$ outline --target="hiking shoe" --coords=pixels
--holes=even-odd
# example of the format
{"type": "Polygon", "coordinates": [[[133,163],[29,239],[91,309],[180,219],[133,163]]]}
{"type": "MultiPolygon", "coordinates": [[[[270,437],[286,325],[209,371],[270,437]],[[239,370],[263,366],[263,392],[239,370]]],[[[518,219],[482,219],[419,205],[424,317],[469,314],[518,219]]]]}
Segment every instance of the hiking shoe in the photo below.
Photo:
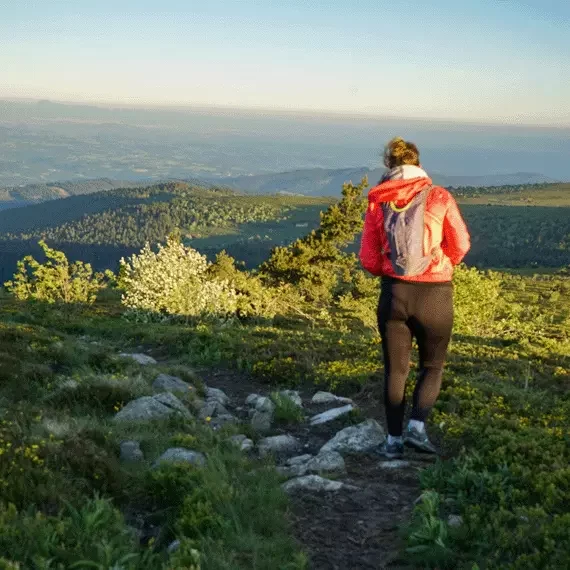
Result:
{"type": "Polygon", "coordinates": [[[408,427],[404,434],[404,443],[406,446],[414,448],[419,451],[426,453],[437,454],[437,450],[434,445],[430,441],[425,430],[421,432],[415,428],[408,427]]]}
{"type": "Polygon", "coordinates": [[[395,442],[390,445],[387,440],[376,449],[376,454],[380,455],[389,459],[398,459],[403,457],[404,453],[404,446],[403,442],[395,442]]]}

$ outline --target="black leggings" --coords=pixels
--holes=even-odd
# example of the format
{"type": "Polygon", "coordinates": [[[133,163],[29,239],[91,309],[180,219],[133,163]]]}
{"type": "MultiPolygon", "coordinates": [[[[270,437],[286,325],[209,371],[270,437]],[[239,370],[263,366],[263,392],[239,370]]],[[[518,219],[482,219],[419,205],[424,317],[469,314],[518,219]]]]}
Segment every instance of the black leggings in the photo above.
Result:
{"type": "Polygon", "coordinates": [[[419,350],[419,373],[413,397],[412,419],[425,421],[440,392],[443,368],[451,335],[453,322],[453,289],[451,283],[442,283],[434,284],[405,282],[394,279],[384,278],[378,308],[378,322],[382,342],[385,370],[385,381],[384,388],[385,408],[389,435],[401,436],[405,409],[405,387],[410,368],[412,337],[416,338],[419,350]]]}

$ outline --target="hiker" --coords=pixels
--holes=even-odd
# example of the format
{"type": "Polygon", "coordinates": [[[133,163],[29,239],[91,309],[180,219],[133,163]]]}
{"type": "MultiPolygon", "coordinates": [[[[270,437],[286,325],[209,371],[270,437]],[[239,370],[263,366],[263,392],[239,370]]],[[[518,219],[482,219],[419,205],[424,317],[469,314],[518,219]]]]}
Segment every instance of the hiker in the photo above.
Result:
{"type": "Polygon", "coordinates": [[[388,437],[378,452],[389,459],[402,457],[406,445],[424,452],[437,453],[428,437],[424,423],[440,392],[443,368],[453,324],[453,292],[452,281],[453,267],[460,263],[470,248],[470,237],[455,200],[448,191],[435,185],[421,166],[417,146],[400,138],[393,138],[385,148],[384,163],[388,170],[380,182],[370,190],[359,257],[364,268],[374,275],[381,276],[381,292],[377,312],[385,369],[384,392],[388,437]],[[419,352],[419,373],[413,396],[413,406],[410,420],[404,435],[405,387],[409,371],[413,336],[417,341],[419,352]]]}

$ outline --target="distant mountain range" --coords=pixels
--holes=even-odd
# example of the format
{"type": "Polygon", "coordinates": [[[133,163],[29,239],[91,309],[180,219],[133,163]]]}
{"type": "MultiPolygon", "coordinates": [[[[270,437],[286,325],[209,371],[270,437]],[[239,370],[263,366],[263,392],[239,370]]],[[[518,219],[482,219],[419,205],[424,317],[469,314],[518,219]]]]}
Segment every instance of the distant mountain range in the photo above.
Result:
{"type": "MultiPolygon", "coordinates": [[[[384,169],[363,168],[327,169],[317,168],[276,173],[228,178],[186,179],[180,181],[206,186],[225,187],[246,193],[263,194],[284,193],[311,196],[338,196],[344,182],[351,181],[357,183],[366,175],[370,185],[376,184],[384,174],[384,169]]],[[[174,180],[153,180],[149,178],[132,181],[118,180],[107,178],[31,184],[23,186],[0,188],[0,210],[61,198],[117,189],[149,186],[174,180]]],[[[538,173],[518,172],[520,173],[468,176],[452,176],[433,173],[432,178],[436,184],[451,188],[468,187],[481,187],[561,182],[538,173]]]]}
{"type": "MultiPolygon", "coordinates": [[[[337,169],[327,169],[315,168],[280,173],[226,178],[216,181],[232,189],[264,194],[279,192],[318,196],[337,196],[340,192],[345,181],[359,182],[366,175],[370,185],[376,184],[381,178],[385,171],[384,169],[355,168],[337,169]]],[[[520,173],[465,176],[450,176],[437,173],[431,174],[434,183],[447,187],[459,188],[468,186],[479,187],[514,185],[523,185],[541,183],[553,183],[561,182],[538,173],[518,172],[520,173]]]]}

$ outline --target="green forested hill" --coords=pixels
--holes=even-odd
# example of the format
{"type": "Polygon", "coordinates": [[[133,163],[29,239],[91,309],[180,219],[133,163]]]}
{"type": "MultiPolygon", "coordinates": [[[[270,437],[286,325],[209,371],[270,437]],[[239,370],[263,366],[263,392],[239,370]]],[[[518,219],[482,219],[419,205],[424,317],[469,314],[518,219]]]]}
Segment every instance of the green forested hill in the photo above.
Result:
{"type": "MultiPolygon", "coordinates": [[[[0,211],[0,268],[3,278],[8,278],[14,270],[16,261],[27,253],[38,254],[37,241],[42,238],[64,250],[71,257],[90,261],[98,269],[115,268],[120,257],[130,254],[148,242],[163,242],[176,227],[180,229],[186,242],[210,256],[223,249],[252,268],[266,259],[273,246],[288,243],[317,226],[320,213],[333,199],[283,195],[248,195],[221,188],[208,188],[188,183],[173,182],[141,188],[124,188],[55,200],[17,209],[0,211]]],[[[480,267],[519,268],[537,266],[555,268],[570,265],[570,184],[537,186],[452,189],[458,200],[472,236],[472,249],[465,261],[480,267]]],[[[358,239],[350,249],[358,251],[358,239]]]]}

